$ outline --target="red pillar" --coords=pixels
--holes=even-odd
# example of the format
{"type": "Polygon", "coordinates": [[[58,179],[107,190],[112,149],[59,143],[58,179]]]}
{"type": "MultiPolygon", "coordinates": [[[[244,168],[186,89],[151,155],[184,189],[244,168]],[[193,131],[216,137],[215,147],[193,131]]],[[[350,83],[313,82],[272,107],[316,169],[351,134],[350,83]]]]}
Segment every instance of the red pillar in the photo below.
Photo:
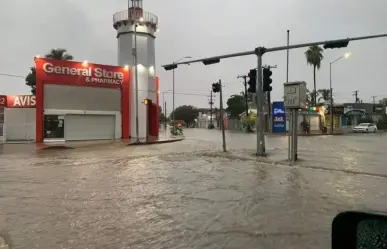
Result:
{"type": "Polygon", "coordinates": [[[160,83],[159,85],[160,80],[159,82],[159,77],[157,77],[155,78],[156,92],[156,104],[157,108],[156,109],[156,133],[155,133],[157,137],[159,134],[159,115],[160,117],[159,110],[160,102],[159,104],[160,89],[159,87],[160,83]]]}
{"type": "Polygon", "coordinates": [[[35,91],[36,99],[36,143],[42,143],[44,138],[44,126],[43,128],[44,122],[44,87],[42,79],[42,69],[43,63],[40,59],[35,57],[34,60],[35,60],[36,78],[36,93],[35,91]]]}
{"type": "Polygon", "coordinates": [[[131,71],[124,69],[124,79],[121,88],[121,102],[122,132],[122,138],[125,139],[129,139],[130,135],[130,92],[131,88],[130,79],[131,71]]]}

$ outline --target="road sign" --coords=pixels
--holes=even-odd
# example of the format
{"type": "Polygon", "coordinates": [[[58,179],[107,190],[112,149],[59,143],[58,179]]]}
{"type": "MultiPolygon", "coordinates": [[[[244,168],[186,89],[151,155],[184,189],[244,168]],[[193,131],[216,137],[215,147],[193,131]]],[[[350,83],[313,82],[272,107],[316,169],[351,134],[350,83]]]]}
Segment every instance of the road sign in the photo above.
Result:
{"type": "Polygon", "coordinates": [[[290,82],[288,83],[284,83],[284,103],[286,108],[296,108],[294,109],[304,108],[306,104],[306,82],[290,82]]]}

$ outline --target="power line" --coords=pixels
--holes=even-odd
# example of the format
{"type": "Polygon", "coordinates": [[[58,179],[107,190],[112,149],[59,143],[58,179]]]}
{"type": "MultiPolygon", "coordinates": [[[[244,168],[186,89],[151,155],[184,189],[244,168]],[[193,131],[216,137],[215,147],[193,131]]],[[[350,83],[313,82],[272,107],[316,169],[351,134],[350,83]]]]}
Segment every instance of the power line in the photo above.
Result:
{"type": "Polygon", "coordinates": [[[0,73],[0,76],[17,77],[18,78],[25,78],[25,76],[10,74],[4,73],[0,73]]]}

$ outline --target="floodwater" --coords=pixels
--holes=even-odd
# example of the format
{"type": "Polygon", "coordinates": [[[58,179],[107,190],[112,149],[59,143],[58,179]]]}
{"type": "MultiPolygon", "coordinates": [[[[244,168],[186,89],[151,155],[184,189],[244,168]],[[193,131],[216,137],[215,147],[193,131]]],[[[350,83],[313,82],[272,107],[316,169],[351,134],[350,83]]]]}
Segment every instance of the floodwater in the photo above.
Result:
{"type": "Polygon", "coordinates": [[[384,147],[387,135],[381,134],[362,134],[347,136],[337,136],[301,137],[299,144],[299,164],[291,166],[286,163],[287,138],[279,136],[267,136],[268,159],[260,160],[254,159],[255,138],[252,134],[227,133],[229,154],[221,153],[221,132],[204,130],[185,130],[187,139],[181,142],[148,146],[128,147],[118,143],[98,147],[57,151],[35,152],[32,145],[14,145],[3,148],[3,153],[0,157],[0,235],[0,249],[3,242],[11,248],[84,248],[136,248],[156,249],[189,248],[266,248],[330,248],[330,232],[332,219],[338,212],[346,210],[368,210],[387,211],[385,203],[387,184],[387,154],[384,147]]]}

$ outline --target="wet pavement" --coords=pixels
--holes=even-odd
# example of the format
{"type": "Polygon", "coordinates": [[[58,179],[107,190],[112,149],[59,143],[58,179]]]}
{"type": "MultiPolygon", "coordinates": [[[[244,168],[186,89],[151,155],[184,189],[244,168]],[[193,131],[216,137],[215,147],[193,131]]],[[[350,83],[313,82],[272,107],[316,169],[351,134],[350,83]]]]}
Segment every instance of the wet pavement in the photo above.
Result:
{"type": "Polygon", "coordinates": [[[182,142],[145,146],[126,146],[121,143],[113,143],[95,147],[55,151],[36,151],[33,145],[6,145],[0,158],[0,235],[15,248],[200,248],[330,248],[330,222],[339,211],[353,209],[387,211],[385,203],[387,182],[387,154],[384,147],[387,134],[359,134],[348,136],[330,136],[300,137],[299,146],[300,163],[291,166],[284,162],[286,158],[287,138],[280,136],[267,136],[268,159],[257,160],[253,157],[255,145],[255,136],[251,134],[227,133],[229,154],[221,153],[221,133],[217,131],[186,129],[186,139],[182,142]]]}

